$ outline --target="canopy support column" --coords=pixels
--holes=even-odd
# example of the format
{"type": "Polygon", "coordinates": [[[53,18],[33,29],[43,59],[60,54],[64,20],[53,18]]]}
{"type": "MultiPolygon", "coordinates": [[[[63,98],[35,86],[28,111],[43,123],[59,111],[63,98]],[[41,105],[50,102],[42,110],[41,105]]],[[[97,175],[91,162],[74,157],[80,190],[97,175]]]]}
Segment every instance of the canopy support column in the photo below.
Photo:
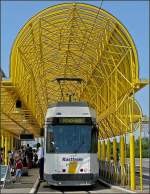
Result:
{"type": "Polygon", "coordinates": [[[113,156],[114,162],[116,165],[117,159],[117,145],[116,138],[114,138],[113,141],[113,156]]]}
{"type": "Polygon", "coordinates": [[[135,181],[135,151],[134,136],[132,132],[130,135],[130,185],[131,183],[130,187],[131,185],[131,190],[135,190],[136,186],[135,181]]]}
{"type": "Polygon", "coordinates": [[[4,162],[6,166],[8,163],[8,138],[6,133],[5,136],[5,147],[4,145],[5,149],[5,155],[4,162]]]}
{"type": "Polygon", "coordinates": [[[102,141],[102,160],[105,161],[106,155],[106,154],[105,141],[102,141]]]}
{"type": "Polygon", "coordinates": [[[110,161],[110,140],[108,138],[107,145],[107,161],[110,161]]]}
{"type": "Polygon", "coordinates": [[[125,145],[124,136],[121,136],[120,139],[120,156],[121,170],[121,181],[122,185],[125,185],[125,147],[124,143],[125,145]]]}
{"type": "Polygon", "coordinates": [[[101,158],[101,153],[100,155],[101,149],[101,143],[99,139],[98,142],[98,160],[102,159],[101,158]]]}
{"type": "Polygon", "coordinates": [[[13,140],[13,135],[11,135],[11,151],[13,151],[13,145],[14,141],[13,143],[14,138],[13,140]]]}
{"type": "Polygon", "coordinates": [[[139,119],[140,131],[139,141],[139,145],[140,159],[140,190],[143,191],[143,182],[142,177],[143,179],[142,166],[142,129],[141,122],[139,119]]]}

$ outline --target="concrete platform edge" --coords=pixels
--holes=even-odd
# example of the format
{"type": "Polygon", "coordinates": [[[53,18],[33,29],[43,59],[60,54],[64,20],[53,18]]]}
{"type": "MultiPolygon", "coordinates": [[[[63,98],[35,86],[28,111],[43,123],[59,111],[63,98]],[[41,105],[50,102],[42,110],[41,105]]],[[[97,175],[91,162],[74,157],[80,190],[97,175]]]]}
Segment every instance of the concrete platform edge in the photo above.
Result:
{"type": "Polygon", "coordinates": [[[32,194],[36,193],[37,190],[40,183],[39,176],[36,180],[36,181],[33,186],[29,193],[33,193],[32,194]]]}
{"type": "Polygon", "coordinates": [[[122,188],[118,186],[115,186],[109,183],[108,183],[105,181],[99,178],[98,180],[104,184],[108,186],[112,189],[115,189],[127,192],[128,193],[136,193],[136,192],[122,188]]]}

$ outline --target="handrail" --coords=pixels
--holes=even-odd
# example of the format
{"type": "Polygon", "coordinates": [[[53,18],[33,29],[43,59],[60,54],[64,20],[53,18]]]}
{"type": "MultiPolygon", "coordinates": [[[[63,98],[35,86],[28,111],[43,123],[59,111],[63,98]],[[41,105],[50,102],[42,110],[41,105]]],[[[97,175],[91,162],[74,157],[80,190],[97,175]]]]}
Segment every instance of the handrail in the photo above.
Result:
{"type": "Polygon", "coordinates": [[[2,189],[4,189],[7,184],[8,183],[12,183],[12,180],[10,171],[10,167],[8,164],[7,166],[5,165],[1,165],[1,166],[6,166],[6,173],[5,171],[4,180],[2,185],[2,189]]]}

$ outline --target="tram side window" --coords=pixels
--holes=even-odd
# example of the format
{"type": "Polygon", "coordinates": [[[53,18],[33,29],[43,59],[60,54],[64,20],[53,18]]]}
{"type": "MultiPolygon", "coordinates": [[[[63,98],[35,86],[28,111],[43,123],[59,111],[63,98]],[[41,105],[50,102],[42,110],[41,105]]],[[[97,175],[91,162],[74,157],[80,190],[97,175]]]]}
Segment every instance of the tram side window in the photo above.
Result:
{"type": "Polygon", "coordinates": [[[47,139],[46,148],[46,152],[49,153],[55,152],[54,142],[54,138],[52,130],[49,130],[52,128],[49,127],[48,131],[47,129],[47,139]]]}

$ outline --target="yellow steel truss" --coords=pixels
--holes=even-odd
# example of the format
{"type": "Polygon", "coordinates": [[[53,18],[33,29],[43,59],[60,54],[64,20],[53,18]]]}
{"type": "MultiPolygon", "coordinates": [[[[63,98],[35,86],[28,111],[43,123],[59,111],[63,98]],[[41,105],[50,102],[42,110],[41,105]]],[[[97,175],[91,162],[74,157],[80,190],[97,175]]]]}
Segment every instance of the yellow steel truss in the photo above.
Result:
{"type": "Polygon", "coordinates": [[[87,101],[90,105],[96,109],[97,115],[97,121],[100,127],[100,138],[104,139],[110,137],[123,134],[130,131],[130,123],[141,119],[141,113],[134,99],[133,94],[147,84],[147,82],[139,80],[138,67],[138,59],[136,49],[132,39],[130,35],[123,25],[114,17],[106,11],[90,5],[77,3],[67,3],[47,8],[36,15],[28,21],[19,33],[12,48],[10,70],[10,81],[2,81],[2,113],[4,121],[8,124],[10,119],[18,120],[17,122],[24,127],[23,118],[25,117],[28,121],[25,128],[39,135],[39,128],[43,126],[46,110],[49,104],[59,101],[67,101],[69,92],[75,93],[74,100],[79,101],[87,101]],[[22,116],[14,116],[13,114],[15,101],[18,97],[23,103],[22,116]],[[83,83],[71,82],[62,82],[59,84],[55,79],[60,77],[65,78],[79,78],[83,79],[83,83]],[[128,115],[132,115],[130,118],[128,115]]]}

